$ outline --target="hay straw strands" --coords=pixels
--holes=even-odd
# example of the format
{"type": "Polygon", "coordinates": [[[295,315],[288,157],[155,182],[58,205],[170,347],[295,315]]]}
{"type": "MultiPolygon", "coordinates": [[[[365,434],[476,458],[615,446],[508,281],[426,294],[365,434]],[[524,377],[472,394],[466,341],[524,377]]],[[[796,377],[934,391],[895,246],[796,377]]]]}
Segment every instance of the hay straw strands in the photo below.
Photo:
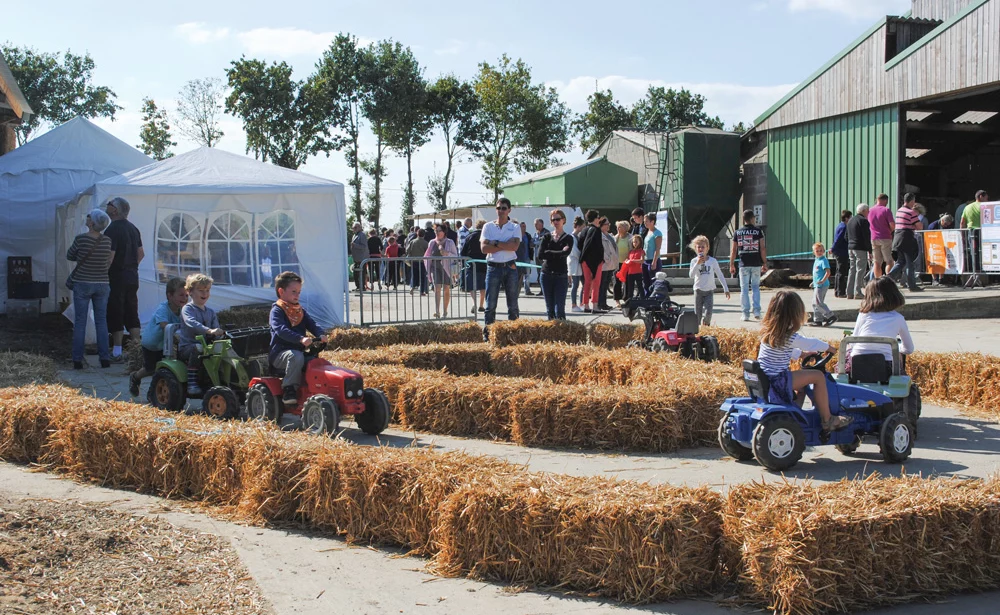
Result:
{"type": "Polygon", "coordinates": [[[271,305],[256,305],[254,306],[237,306],[224,310],[219,311],[218,315],[219,321],[223,327],[227,327],[232,326],[236,328],[242,328],[268,325],[271,305]]]}
{"type": "Polygon", "coordinates": [[[556,342],[568,344],[585,344],[587,340],[587,330],[584,324],[568,321],[517,320],[513,321],[498,321],[491,325],[489,332],[490,343],[497,347],[503,347],[512,345],[545,342],[556,342]]]}
{"type": "Polygon", "coordinates": [[[50,358],[25,352],[15,352],[1,351],[0,356],[0,388],[24,386],[30,384],[43,384],[54,383],[57,379],[56,374],[57,370],[56,363],[50,358]]]}
{"type": "Polygon", "coordinates": [[[482,327],[474,322],[457,324],[424,323],[409,325],[394,325],[366,328],[334,328],[329,333],[329,349],[365,349],[400,344],[414,345],[436,343],[473,343],[482,342],[482,327]]]}
{"type": "Polygon", "coordinates": [[[491,347],[484,343],[446,344],[434,343],[421,345],[399,345],[366,349],[350,349],[325,352],[322,357],[338,365],[346,362],[373,365],[399,365],[410,368],[436,371],[443,370],[456,375],[470,375],[490,372],[491,347]]]}
{"type": "Polygon", "coordinates": [[[883,479],[873,475],[865,479],[813,487],[794,484],[756,484],[733,487],[723,509],[727,564],[738,571],[745,593],[766,603],[778,613],[811,615],[828,612],[849,612],[965,591],[978,591],[1000,587],[1000,544],[996,539],[1000,526],[1000,485],[995,481],[986,481],[908,477],[883,479]]]}
{"type": "Polygon", "coordinates": [[[573,590],[639,603],[707,594],[717,585],[721,496],[705,488],[693,489],[551,475],[531,475],[499,478],[459,490],[443,506],[440,523],[441,547],[431,567],[443,575],[499,580],[510,583],[573,590]]]}
{"type": "Polygon", "coordinates": [[[526,377],[549,380],[553,382],[575,382],[579,380],[578,364],[583,359],[601,350],[588,346],[559,343],[533,343],[508,346],[492,349],[490,366],[491,372],[501,376],[526,377]]]}
{"type": "Polygon", "coordinates": [[[588,327],[589,345],[611,349],[625,348],[630,341],[642,339],[645,327],[641,324],[622,324],[596,323],[588,327]]]}

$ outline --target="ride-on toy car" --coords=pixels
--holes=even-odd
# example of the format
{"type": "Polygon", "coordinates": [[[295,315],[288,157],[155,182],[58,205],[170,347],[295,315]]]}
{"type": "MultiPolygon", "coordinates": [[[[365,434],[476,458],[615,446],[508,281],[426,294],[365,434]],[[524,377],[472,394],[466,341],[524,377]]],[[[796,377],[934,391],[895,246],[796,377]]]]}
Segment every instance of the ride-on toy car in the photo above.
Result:
{"type": "MultiPolygon", "coordinates": [[[[222,419],[230,419],[238,417],[250,382],[253,377],[261,374],[266,367],[270,335],[269,327],[250,327],[241,329],[229,328],[221,338],[215,340],[199,335],[196,339],[202,350],[198,375],[198,384],[204,392],[201,396],[203,410],[209,415],[222,419]]],[[[156,407],[172,411],[181,411],[187,400],[187,364],[177,358],[175,336],[180,325],[172,324],[166,327],[164,338],[164,358],[158,362],[151,380],[149,402],[156,407]]]]}
{"type": "Polygon", "coordinates": [[[787,470],[799,461],[806,446],[834,445],[843,452],[852,454],[865,436],[876,436],[884,461],[900,463],[911,455],[914,431],[906,411],[900,411],[893,398],[866,386],[836,381],[824,369],[835,354],[825,353],[808,357],[802,361],[802,368],[824,371],[831,412],[853,417],[853,423],[843,430],[831,432],[823,430],[819,413],[814,409],[806,410],[794,404],[768,404],[769,381],[757,361],[743,360],[744,379],[749,397],[728,399],[720,406],[723,413],[718,430],[719,443],[724,452],[739,460],[755,459],[771,471],[787,470]]]}
{"type": "MultiPolygon", "coordinates": [[[[904,359],[899,350],[899,343],[897,339],[886,337],[873,337],[845,336],[840,342],[836,375],[837,383],[857,385],[893,398],[897,412],[904,412],[910,420],[914,440],[918,439],[918,422],[922,408],[921,394],[917,385],[906,373],[904,359]],[[892,363],[888,365],[882,353],[869,353],[857,355],[851,358],[849,370],[847,357],[851,344],[887,345],[892,353],[892,363]]],[[[857,449],[857,445],[837,447],[846,454],[851,454],[857,449]]]]}
{"type": "Polygon", "coordinates": [[[364,388],[362,375],[356,371],[336,366],[317,355],[327,346],[315,339],[305,351],[306,361],[302,384],[299,388],[297,405],[285,406],[282,401],[282,380],[284,374],[270,366],[268,374],[253,378],[250,382],[246,400],[246,417],[251,420],[266,420],[278,422],[285,413],[300,416],[303,430],[318,434],[335,434],[342,415],[354,415],[358,427],[368,435],[378,435],[387,428],[390,417],[390,407],[385,395],[380,389],[364,388]]]}
{"type": "Polygon", "coordinates": [[[695,313],[670,300],[648,299],[638,299],[634,298],[623,304],[623,313],[631,322],[638,318],[644,322],[645,330],[643,340],[632,340],[627,346],[642,348],[656,352],[674,351],[680,353],[683,357],[699,359],[710,362],[719,359],[719,345],[715,336],[700,336],[698,319],[695,313]]]}

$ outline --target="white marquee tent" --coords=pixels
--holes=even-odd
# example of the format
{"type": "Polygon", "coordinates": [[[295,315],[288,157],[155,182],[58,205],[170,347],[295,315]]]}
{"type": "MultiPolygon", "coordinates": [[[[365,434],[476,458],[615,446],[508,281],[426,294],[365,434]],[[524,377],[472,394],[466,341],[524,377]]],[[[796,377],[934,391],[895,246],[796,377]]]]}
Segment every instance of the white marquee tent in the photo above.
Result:
{"type": "Polygon", "coordinates": [[[50,299],[45,308],[54,311],[60,282],[56,274],[57,263],[64,262],[64,254],[56,254],[56,207],[97,182],[149,164],[152,159],[83,118],[77,118],[59,126],[0,157],[0,298],[7,299],[7,256],[31,256],[33,261],[33,276],[35,280],[50,282],[50,299]]]}
{"type": "MultiPolygon", "coordinates": [[[[140,264],[139,317],[145,322],[163,298],[167,279],[202,271],[215,279],[209,306],[218,311],[235,305],[274,302],[273,277],[285,269],[299,272],[305,280],[301,302],[320,325],[326,327],[347,322],[347,236],[343,184],[261,162],[248,157],[211,148],[201,148],[100,182],[59,209],[63,233],[60,243],[68,245],[80,231],[87,211],[116,197],[123,197],[131,203],[129,219],[142,234],[145,257],[140,264]]],[[[62,260],[66,276],[69,272],[69,262],[62,260]]]]}

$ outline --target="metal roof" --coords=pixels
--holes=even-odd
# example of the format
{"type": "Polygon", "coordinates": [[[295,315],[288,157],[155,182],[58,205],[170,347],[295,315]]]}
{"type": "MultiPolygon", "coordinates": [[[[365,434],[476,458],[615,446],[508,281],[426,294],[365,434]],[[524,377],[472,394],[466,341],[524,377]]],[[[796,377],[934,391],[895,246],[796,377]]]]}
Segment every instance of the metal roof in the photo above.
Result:
{"type": "Polygon", "coordinates": [[[34,112],[18,86],[11,71],[1,52],[0,55],[0,90],[5,96],[8,104],[14,112],[22,121],[26,121],[34,112]]]}
{"type": "Polygon", "coordinates": [[[500,187],[502,189],[513,186],[540,180],[553,178],[562,176],[595,163],[605,160],[604,156],[572,164],[563,165],[546,169],[520,177],[500,187]]]}

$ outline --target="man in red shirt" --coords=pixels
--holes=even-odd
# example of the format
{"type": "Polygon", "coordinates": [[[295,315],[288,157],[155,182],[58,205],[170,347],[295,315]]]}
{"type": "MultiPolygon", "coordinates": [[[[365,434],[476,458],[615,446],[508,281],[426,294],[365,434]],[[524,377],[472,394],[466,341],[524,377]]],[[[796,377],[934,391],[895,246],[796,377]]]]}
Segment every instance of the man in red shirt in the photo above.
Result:
{"type": "Polygon", "coordinates": [[[892,247],[895,225],[893,212],[888,208],[888,195],[882,193],[877,197],[876,205],[870,208],[868,215],[868,221],[870,226],[872,243],[872,249],[875,267],[873,277],[878,278],[882,276],[884,271],[891,270],[894,265],[894,261],[892,257],[892,247]],[[886,266],[883,271],[883,262],[886,266]]]}

